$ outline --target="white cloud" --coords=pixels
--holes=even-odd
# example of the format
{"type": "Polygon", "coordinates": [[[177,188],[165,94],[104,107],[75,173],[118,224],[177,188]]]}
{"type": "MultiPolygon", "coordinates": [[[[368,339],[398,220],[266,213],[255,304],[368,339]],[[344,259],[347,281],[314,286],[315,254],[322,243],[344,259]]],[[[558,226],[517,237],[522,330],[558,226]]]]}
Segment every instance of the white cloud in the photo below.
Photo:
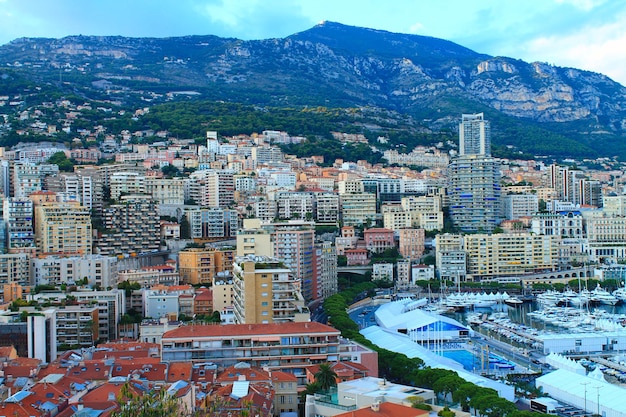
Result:
{"type": "Polygon", "coordinates": [[[416,22],[409,27],[409,33],[414,34],[420,33],[424,29],[424,25],[420,22],[416,22]]]}
{"type": "Polygon", "coordinates": [[[559,66],[567,66],[601,73],[606,75],[626,86],[626,49],[622,46],[626,44],[626,27],[621,19],[617,19],[617,21],[600,26],[587,26],[573,34],[558,36],[542,37],[536,38],[524,47],[525,61],[544,61],[559,66]]]}
{"type": "Polygon", "coordinates": [[[580,10],[589,11],[602,4],[606,1],[604,0],[556,0],[556,3],[561,4],[567,4],[572,6],[580,10]]]}

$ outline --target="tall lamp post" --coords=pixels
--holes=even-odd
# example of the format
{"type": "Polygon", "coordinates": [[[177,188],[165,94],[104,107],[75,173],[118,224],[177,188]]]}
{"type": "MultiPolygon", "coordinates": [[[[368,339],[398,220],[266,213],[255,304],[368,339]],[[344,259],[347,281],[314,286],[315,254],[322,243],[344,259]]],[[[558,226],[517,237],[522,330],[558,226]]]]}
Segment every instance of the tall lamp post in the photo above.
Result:
{"type": "Polygon", "coordinates": [[[599,386],[594,386],[595,389],[596,387],[597,395],[597,413],[596,411],[597,416],[600,416],[600,409],[599,394],[599,390],[603,387],[599,386]]]}
{"type": "Polygon", "coordinates": [[[587,410],[587,385],[590,383],[588,382],[583,382],[580,384],[584,386],[584,410],[586,416],[587,410]]]}

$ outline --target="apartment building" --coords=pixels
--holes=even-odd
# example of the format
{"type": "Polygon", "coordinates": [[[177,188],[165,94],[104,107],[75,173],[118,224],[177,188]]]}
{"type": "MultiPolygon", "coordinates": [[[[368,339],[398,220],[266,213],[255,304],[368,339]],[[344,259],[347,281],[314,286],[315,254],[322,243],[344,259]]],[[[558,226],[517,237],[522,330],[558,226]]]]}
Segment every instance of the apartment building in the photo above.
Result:
{"type": "Polygon", "coordinates": [[[372,252],[380,253],[392,248],[396,247],[394,231],[389,229],[383,228],[371,228],[363,231],[364,238],[366,249],[372,252]]]}
{"type": "Polygon", "coordinates": [[[531,220],[531,230],[534,234],[553,236],[560,236],[564,238],[576,238],[580,239],[585,237],[585,222],[581,211],[563,211],[555,213],[535,213],[531,220]]]}
{"type": "Polygon", "coordinates": [[[315,192],[315,209],[314,216],[317,224],[329,224],[336,225],[339,220],[339,210],[340,208],[339,197],[336,193],[330,192],[315,192]]]}
{"type": "Polygon", "coordinates": [[[401,205],[395,204],[384,204],[381,209],[383,218],[383,226],[384,228],[393,230],[397,232],[401,229],[412,227],[412,217],[410,212],[404,210],[401,205]]]}
{"type": "Polygon", "coordinates": [[[487,278],[496,278],[506,276],[517,276],[535,272],[556,270],[560,259],[559,250],[561,238],[557,236],[551,236],[535,235],[531,233],[521,233],[519,234],[495,234],[491,235],[483,234],[467,235],[463,236],[464,246],[463,248],[467,255],[467,274],[472,276],[474,281],[487,278]]]}
{"type": "Polygon", "coordinates": [[[116,257],[97,255],[85,255],[81,256],[54,256],[36,257],[31,260],[32,279],[35,286],[43,284],[50,285],[74,284],[87,278],[89,285],[106,288],[117,284],[117,264],[118,260],[116,257]]]}
{"type": "Polygon", "coordinates": [[[89,255],[92,251],[92,228],[90,210],[77,201],[61,203],[59,202],[39,204],[34,208],[35,218],[35,243],[39,254],[72,254],[89,255]]]}
{"type": "Polygon", "coordinates": [[[509,220],[519,219],[523,217],[535,215],[539,210],[539,200],[536,194],[511,194],[504,196],[503,201],[504,217],[509,220]]]}
{"type": "Polygon", "coordinates": [[[0,254],[0,285],[11,284],[18,284],[21,286],[31,286],[30,271],[30,258],[28,254],[24,253],[16,253],[0,254]]]}
{"type": "Polygon", "coordinates": [[[119,172],[111,175],[110,180],[110,196],[112,200],[119,201],[121,196],[135,194],[146,194],[146,176],[137,172],[119,172]]]}
{"type": "Polygon", "coordinates": [[[6,227],[6,247],[9,253],[35,253],[35,239],[33,221],[33,202],[27,198],[16,198],[10,197],[3,200],[3,217],[6,227]]]}
{"type": "Polygon", "coordinates": [[[340,196],[342,219],[344,225],[349,226],[359,226],[372,224],[377,217],[376,193],[363,192],[361,193],[349,193],[341,194],[340,196]]]}
{"type": "Polygon", "coordinates": [[[83,347],[85,348],[92,347],[98,339],[98,325],[99,321],[98,312],[99,310],[97,306],[84,306],[66,306],[56,309],[56,341],[58,350],[66,350],[72,347],[83,347]]]}
{"type": "Polygon", "coordinates": [[[242,324],[295,322],[310,321],[310,315],[300,291],[300,285],[298,280],[282,262],[275,259],[264,257],[245,257],[236,258],[233,267],[233,297],[235,322],[242,324]]]}
{"type": "Polygon", "coordinates": [[[425,229],[420,229],[407,228],[398,230],[399,244],[399,252],[404,258],[413,259],[419,259],[424,254],[425,246],[425,229]]]}
{"type": "Polygon", "coordinates": [[[232,209],[217,207],[211,207],[207,208],[198,208],[185,210],[185,215],[188,221],[190,230],[190,237],[194,239],[206,239],[231,238],[235,236],[239,227],[239,215],[237,211],[232,209]]]}
{"type": "Polygon", "coordinates": [[[110,206],[103,210],[103,222],[107,232],[100,232],[96,244],[98,252],[103,255],[120,255],[145,252],[158,251],[160,247],[160,221],[156,205],[148,196],[130,195],[121,197],[121,202],[110,206]]]}
{"type": "Polygon", "coordinates": [[[324,299],[338,292],[337,269],[337,254],[334,246],[330,241],[316,242],[314,256],[314,274],[313,299],[324,299]]]}
{"type": "Polygon", "coordinates": [[[302,386],[306,377],[305,367],[315,364],[338,361],[340,332],[332,327],[316,322],[295,323],[206,325],[183,326],[165,333],[161,341],[161,359],[165,362],[191,362],[195,363],[212,362],[221,367],[228,367],[242,361],[247,362],[254,367],[266,367],[270,370],[279,370],[289,372],[298,377],[302,386]]]}
{"type": "Polygon", "coordinates": [[[237,256],[239,257],[251,255],[273,257],[273,244],[271,239],[271,235],[269,231],[261,227],[261,221],[258,219],[243,219],[243,228],[237,232],[237,256]]]}
{"type": "Polygon", "coordinates": [[[180,251],[178,255],[179,261],[179,271],[181,282],[194,285],[199,284],[211,284],[216,274],[226,271],[232,271],[232,265],[235,255],[235,250],[224,250],[193,248],[188,248],[180,251]]]}
{"type": "Polygon", "coordinates": [[[157,204],[174,205],[183,205],[185,200],[184,189],[184,181],[180,178],[155,178],[149,177],[145,179],[145,190],[146,194],[150,195],[157,204]]]}
{"type": "Polygon", "coordinates": [[[280,192],[276,194],[275,200],[277,204],[277,217],[280,219],[303,219],[312,220],[315,211],[316,203],[314,194],[310,192],[280,192]]]}
{"type": "Polygon", "coordinates": [[[594,213],[587,216],[585,220],[587,238],[584,249],[589,255],[591,261],[601,262],[607,260],[614,262],[626,259],[626,217],[601,215],[601,213],[594,213]]]}

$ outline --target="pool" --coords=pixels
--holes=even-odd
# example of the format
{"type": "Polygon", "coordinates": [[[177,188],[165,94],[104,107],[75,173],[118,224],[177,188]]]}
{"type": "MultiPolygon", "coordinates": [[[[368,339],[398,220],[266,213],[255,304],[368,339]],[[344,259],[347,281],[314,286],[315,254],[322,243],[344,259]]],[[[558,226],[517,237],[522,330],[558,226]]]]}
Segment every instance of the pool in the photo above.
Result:
{"type": "MultiPolygon", "coordinates": [[[[481,358],[468,350],[458,349],[456,350],[446,350],[438,352],[437,353],[444,357],[451,359],[461,364],[465,370],[472,371],[477,370],[481,368],[481,358]]],[[[491,353],[489,355],[489,362],[488,366],[490,370],[511,370],[515,368],[515,365],[505,359],[491,353]]]]}

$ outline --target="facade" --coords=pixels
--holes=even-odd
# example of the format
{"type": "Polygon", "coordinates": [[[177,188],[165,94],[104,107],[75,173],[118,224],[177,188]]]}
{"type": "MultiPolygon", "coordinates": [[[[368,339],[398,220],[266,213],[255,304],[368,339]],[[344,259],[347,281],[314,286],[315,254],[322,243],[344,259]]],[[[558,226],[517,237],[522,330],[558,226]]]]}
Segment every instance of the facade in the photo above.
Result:
{"type": "Polygon", "coordinates": [[[299,283],[297,279],[287,267],[278,260],[264,257],[246,257],[236,258],[233,268],[233,295],[235,322],[240,324],[275,323],[310,321],[310,315],[299,289],[299,283]]]}
{"type": "Polygon", "coordinates": [[[253,367],[266,367],[270,370],[280,370],[292,373],[304,382],[306,374],[305,369],[308,365],[337,361],[339,348],[339,331],[329,326],[314,322],[297,323],[206,325],[183,326],[167,332],[162,336],[161,347],[161,360],[168,362],[190,362],[199,363],[212,362],[221,367],[231,366],[242,361],[248,362],[253,367]]]}
{"type": "Polygon", "coordinates": [[[152,198],[157,204],[178,205],[184,205],[184,181],[180,178],[145,178],[145,192],[153,197],[152,198]]]}
{"type": "Polygon", "coordinates": [[[313,299],[324,299],[338,292],[337,269],[337,254],[334,246],[331,242],[323,241],[315,245],[315,263],[314,277],[315,284],[313,294],[313,299]]]}
{"type": "Polygon", "coordinates": [[[280,219],[301,219],[312,220],[315,211],[316,203],[314,194],[309,192],[278,192],[275,198],[277,205],[277,217],[280,219]]]}
{"type": "Polygon", "coordinates": [[[476,155],[491,156],[491,138],[490,125],[489,121],[484,120],[484,113],[477,114],[463,114],[461,122],[459,126],[459,151],[460,155],[476,155]]]}
{"type": "Polygon", "coordinates": [[[58,350],[67,350],[68,347],[76,346],[85,348],[93,346],[98,339],[98,325],[99,321],[98,314],[98,307],[78,306],[66,306],[56,310],[56,340],[58,350]]]}
{"type": "Polygon", "coordinates": [[[220,207],[225,208],[230,206],[234,200],[235,183],[234,172],[229,170],[214,170],[202,170],[193,172],[186,182],[186,192],[185,199],[192,199],[199,205],[203,207],[220,207]]]}
{"type": "Polygon", "coordinates": [[[64,203],[44,203],[35,207],[35,242],[39,254],[70,254],[89,255],[92,251],[92,228],[90,210],[76,201],[64,203]]]}
{"type": "Polygon", "coordinates": [[[53,256],[40,257],[31,259],[31,267],[34,286],[44,284],[51,285],[74,284],[86,278],[88,279],[88,284],[92,286],[98,286],[102,288],[106,288],[117,284],[117,258],[99,255],[86,255],[69,257],[53,256]]]}
{"type": "Polygon", "coordinates": [[[191,284],[210,284],[218,273],[226,271],[232,271],[232,265],[235,255],[235,251],[231,250],[209,250],[197,248],[188,248],[180,251],[178,255],[179,261],[179,271],[181,282],[191,284]]]}
{"type": "Polygon", "coordinates": [[[500,181],[501,177],[500,170],[500,164],[496,159],[479,155],[470,154],[454,158],[448,168],[448,178],[447,195],[450,217],[455,226],[465,232],[492,232],[502,219],[501,192],[500,181]]]}
{"type": "Polygon", "coordinates": [[[536,194],[511,194],[504,196],[503,201],[504,217],[509,220],[521,219],[519,218],[535,215],[539,210],[539,200],[536,194]]]}
{"type": "Polygon", "coordinates": [[[424,252],[425,234],[425,229],[418,229],[407,228],[398,230],[399,240],[399,252],[404,258],[415,259],[420,259],[424,252]]]}
{"type": "Polygon", "coordinates": [[[18,253],[22,252],[33,253],[35,248],[35,239],[33,221],[33,202],[27,198],[16,198],[10,197],[3,200],[3,216],[6,227],[6,247],[9,253],[18,253]]]}
{"type": "Polygon", "coordinates": [[[343,225],[348,226],[359,226],[371,224],[377,217],[376,202],[376,193],[362,192],[360,193],[345,193],[340,195],[341,209],[343,225]]]}
{"type": "Polygon", "coordinates": [[[339,220],[339,209],[340,211],[339,197],[336,193],[330,192],[319,192],[315,194],[315,211],[314,216],[317,224],[336,224],[339,220]]]}
{"type": "Polygon", "coordinates": [[[531,220],[531,230],[534,234],[553,236],[561,236],[565,238],[585,238],[585,226],[584,219],[580,211],[565,211],[556,213],[536,213],[531,220]]]}
{"type": "Polygon", "coordinates": [[[243,219],[243,228],[237,232],[237,256],[239,257],[251,255],[273,257],[273,246],[270,232],[261,227],[261,223],[259,219],[243,219]]]}
{"type": "MultiPolygon", "coordinates": [[[[17,283],[21,286],[31,286],[30,271],[30,258],[28,254],[24,253],[16,253],[14,254],[0,254],[0,283],[1,285],[17,283]]],[[[7,300],[6,294],[5,296],[4,300],[7,300]]]]}
{"type": "Polygon", "coordinates": [[[238,211],[219,207],[212,207],[210,208],[198,208],[185,211],[185,215],[188,221],[190,228],[190,237],[194,239],[210,239],[231,238],[235,236],[239,227],[238,211]]]}
{"type": "Polygon", "coordinates": [[[170,318],[174,320],[178,320],[179,310],[179,295],[173,292],[169,292],[163,289],[151,289],[143,291],[143,303],[144,307],[143,316],[149,318],[158,320],[162,318],[170,318]]]}
{"type": "Polygon", "coordinates": [[[585,250],[589,255],[591,261],[603,261],[608,260],[615,262],[626,259],[626,217],[618,217],[598,215],[592,215],[585,219],[587,239],[585,243],[585,250]]]}
{"type": "Polygon", "coordinates": [[[111,175],[110,180],[110,198],[116,201],[120,201],[121,196],[134,194],[146,194],[146,190],[145,183],[146,177],[138,172],[119,172],[111,175]]]}
{"type": "Polygon", "coordinates": [[[534,235],[530,233],[521,233],[519,234],[498,234],[488,235],[484,234],[466,235],[463,238],[467,262],[467,273],[472,276],[474,280],[507,276],[516,276],[535,272],[550,271],[556,269],[559,261],[560,238],[556,236],[548,236],[534,235]]]}
{"type": "Polygon", "coordinates": [[[412,216],[410,212],[404,210],[401,205],[393,204],[386,204],[382,206],[383,226],[384,228],[393,230],[397,232],[401,229],[412,227],[412,216]]]}
{"type": "Polygon", "coordinates": [[[313,271],[314,267],[313,262],[315,234],[313,223],[300,221],[293,221],[285,223],[274,223],[263,225],[270,230],[273,241],[273,256],[277,259],[282,260],[298,281],[299,289],[306,300],[309,301],[313,299],[313,271]]]}
{"type": "Polygon", "coordinates": [[[160,247],[160,221],[156,204],[147,196],[121,196],[121,203],[112,205],[104,209],[103,220],[106,232],[100,232],[96,244],[99,253],[103,255],[120,255],[145,252],[158,251],[160,247]]]}
{"type": "Polygon", "coordinates": [[[395,240],[394,231],[389,229],[383,228],[373,228],[371,229],[367,229],[363,232],[365,243],[366,249],[372,252],[380,253],[384,251],[395,247],[395,240]]]}

